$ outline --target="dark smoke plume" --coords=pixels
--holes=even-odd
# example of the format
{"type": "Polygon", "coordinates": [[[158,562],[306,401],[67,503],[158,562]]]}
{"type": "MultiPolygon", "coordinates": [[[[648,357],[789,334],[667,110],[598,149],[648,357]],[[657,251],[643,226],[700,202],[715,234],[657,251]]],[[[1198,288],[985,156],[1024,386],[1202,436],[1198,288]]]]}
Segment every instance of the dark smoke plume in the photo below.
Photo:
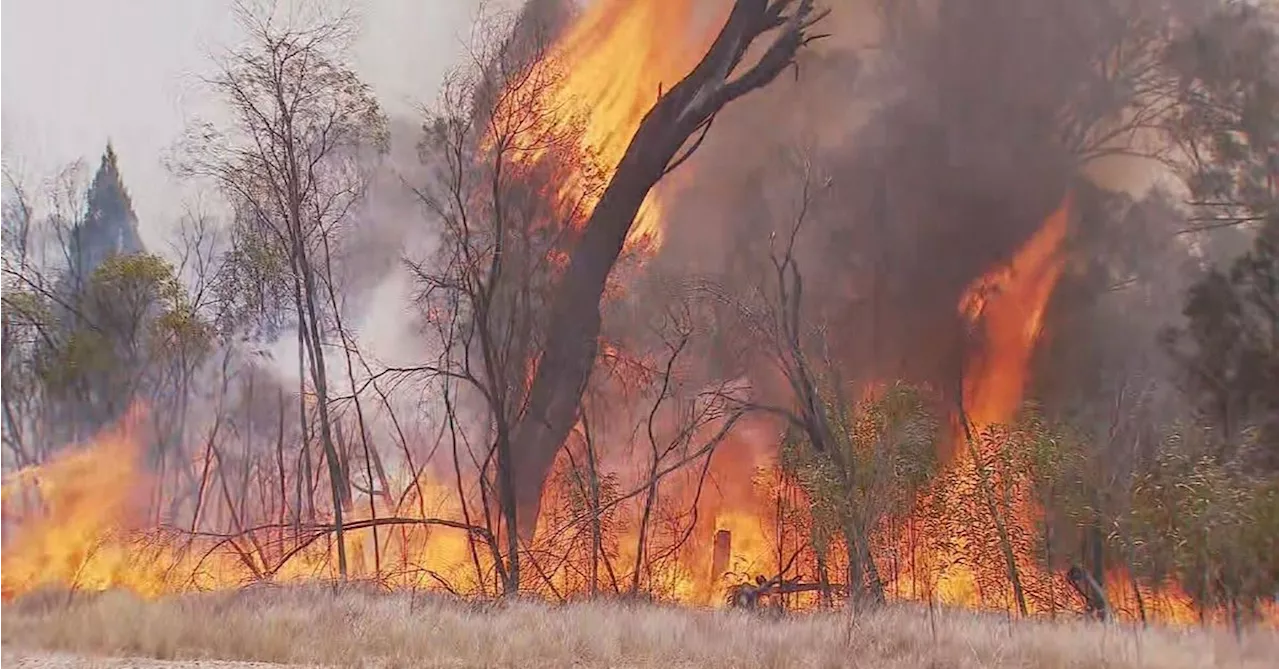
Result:
{"type": "Polygon", "coordinates": [[[906,378],[951,388],[963,350],[956,306],[967,285],[1009,257],[1035,232],[1068,191],[1079,189],[1089,166],[1116,146],[1114,137],[1144,101],[1127,89],[1125,77],[1149,76],[1163,4],[1138,0],[960,0],[937,3],[838,3],[830,42],[802,60],[795,79],[781,80],[746,104],[725,112],[684,179],[672,189],[673,210],[661,261],[676,271],[709,274],[730,285],[752,286],[768,253],[770,233],[781,234],[790,223],[796,184],[795,155],[801,153],[830,184],[822,193],[802,238],[801,265],[806,274],[811,316],[827,322],[847,377],[868,380],[906,378]]]}

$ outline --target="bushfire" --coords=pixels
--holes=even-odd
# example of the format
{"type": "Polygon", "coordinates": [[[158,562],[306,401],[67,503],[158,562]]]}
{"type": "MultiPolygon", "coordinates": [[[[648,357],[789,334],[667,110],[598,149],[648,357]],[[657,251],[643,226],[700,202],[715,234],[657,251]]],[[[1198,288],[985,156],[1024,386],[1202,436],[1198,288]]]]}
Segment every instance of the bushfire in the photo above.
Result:
{"type": "MultiPolygon", "coordinates": [[[[336,577],[334,534],[323,520],[252,514],[252,485],[234,491],[222,470],[227,456],[209,444],[192,448],[193,499],[164,499],[145,463],[145,430],[141,407],[118,426],[38,467],[17,471],[3,481],[4,545],[0,575],[6,600],[49,586],[94,590],[125,588],[147,597],[190,591],[236,588],[260,581],[289,582],[336,577]],[[180,525],[165,510],[184,509],[180,525]]],[[[689,476],[666,485],[647,526],[651,541],[641,547],[638,503],[614,473],[587,471],[582,446],[565,447],[543,497],[540,530],[527,551],[533,567],[522,570],[522,587],[559,599],[643,589],[656,597],[696,605],[721,605],[732,586],[762,576],[814,580],[816,560],[807,535],[805,496],[771,458],[715,457],[707,460],[707,476],[689,476]],[[583,518],[588,508],[603,509],[598,516],[583,518]]],[[[1014,256],[972,282],[956,310],[981,335],[964,368],[962,410],[957,411],[940,481],[953,499],[991,500],[992,470],[981,432],[1011,419],[1021,403],[1045,311],[1064,266],[1064,246],[1072,220],[1069,194],[1014,256]]],[[[564,75],[547,93],[567,117],[587,110],[582,156],[611,173],[655,98],[690,69],[712,35],[682,41],[691,48],[674,48],[667,36],[687,32],[696,4],[691,0],[608,0],[592,4],[551,51],[564,75]]],[[[1064,577],[1047,566],[1031,541],[1039,510],[1026,491],[984,512],[1000,541],[990,546],[963,521],[937,517],[927,490],[911,516],[895,519],[876,541],[887,561],[876,566],[887,592],[897,597],[964,606],[1051,613],[1082,608],[1064,577]]],[[[387,476],[404,494],[397,498],[388,491],[368,505],[353,501],[345,514],[350,578],[402,589],[438,589],[469,597],[496,593],[498,560],[462,507],[463,490],[429,470],[418,476],[387,476]]],[[[1186,597],[1172,587],[1159,592],[1135,590],[1120,572],[1105,575],[1104,584],[1119,615],[1134,615],[1128,599],[1143,597],[1147,613],[1178,621],[1194,618],[1186,597]]],[[[652,193],[629,235],[657,253],[662,237],[662,196],[652,193]]],[[[785,595],[791,606],[812,606],[839,594],[840,584],[822,584],[826,590],[785,595]]],[[[566,173],[560,197],[579,199],[584,176],[566,173]]],[[[835,548],[822,557],[835,575],[845,557],[835,548]]],[[[751,425],[752,439],[771,434],[768,426],[751,425]]]]}
{"type": "MultiPolygon", "coordinates": [[[[96,590],[121,587],[149,597],[191,590],[234,588],[262,580],[285,582],[334,577],[333,538],[327,525],[297,521],[250,526],[237,513],[223,482],[215,486],[203,461],[220,457],[207,449],[193,465],[203,496],[190,527],[177,527],[156,520],[154,480],[142,462],[143,412],[140,408],[116,428],[42,466],[15,472],[4,482],[5,542],[1,575],[6,599],[48,586],[96,590]],[[204,525],[234,528],[220,533],[203,530],[204,525]]],[[[699,605],[723,603],[729,586],[789,566],[793,577],[806,573],[804,521],[792,515],[804,498],[772,462],[721,458],[710,461],[712,478],[750,483],[697,497],[692,485],[674,485],[652,533],[683,526],[674,510],[691,508],[699,515],[681,537],[666,537],[666,556],[647,556],[644,589],[666,599],[699,605]]],[[[1062,265],[1061,246],[1070,222],[1067,198],[1012,260],[976,281],[957,308],[987,335],[966,369],[964,406],[970,432],[1009,418],[1019,403],[1029,359],[1041,326],[1040,319],[1062,265]]],[[[447,482],[424,478],[406,483],[407,499],[369,511],[353,503],[347,522],[351,578],[373,580],[392,588],[441,588],[463,595],[495,591],[492,556],[472,546],[465,531],[448,525],[462,523],[457,494],[447,482]],[[370,529],[380,527],[376,550],[370,529]]],[[[527,577],[529,589],[563,597],[627,590],[637,546],[634,507],[621,505],[600,523],[602,550],[593,550],[583,523],[556,524],[583,509],[581,469],[567,448],[543,500],[543,530],[531,550],[548,563],[527,577]]],[[[963,606],[1013,606],[983,589],[984,578],[979,568],[1005,570],[1002,561],[977,562],[961,554],[904,560],[881,569],[895,595],[963,606]],[[926,564],[952,565],[928,574],[926,564]]],[[[1042,568],[1026,545],[1012,547],[1013,562],[1028,590],[1046,586],[1063,610],[1071,608],[1066,582],[1042,568]]],[[[975,489],[983,486],[974,462],[985,457],[980,449],[957,445],[948,466],[955,475],[950,482],[975,489]]],[[[1144,592],[1149,612],[1163,607],[1166,618],[1187,620],[1192,614],[1180,594],[1144,592]]],[[[1018,499],[1007,519],[1010,534],[1035,522],[1036,509],[1030,499],[1018,499]]],[[[905,523],[960,533],[959,550],[964,550],[963,531],[915,517],[905,523]]],[[[794,607],[818,602],[818,594],[792,595],[794,607]]],[[[1126,592],[1118,574],[1106,583],[1111,593],[1126,592]]],[[[825,559],[836,565],[842,558],[834,553],[825,559]]]]}

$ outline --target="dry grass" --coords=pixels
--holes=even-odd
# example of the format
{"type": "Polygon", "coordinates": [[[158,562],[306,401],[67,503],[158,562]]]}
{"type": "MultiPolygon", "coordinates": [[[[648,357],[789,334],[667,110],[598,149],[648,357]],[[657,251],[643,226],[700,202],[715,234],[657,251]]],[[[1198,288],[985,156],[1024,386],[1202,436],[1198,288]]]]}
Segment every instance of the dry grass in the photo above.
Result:
{"type": "Polygon", "coordinates": [[[6,647],[114,656],[239,660],[339,666],[398,667],[695,667],[744,669],[770,667],[951,668],[989,667],[1102,668],[1277,667],[1277,636],[1274,630],[1247,631],[1239,640],[1222,630],[1139,629],[1086,623],[1008,622],[1002,617],[955,611],[939,613],[932,623],[926,610],[902,606],[858,617],[837,613],[799,615],[778,619],[743,614],[612,603],[584,603],[555,607],[530,603],[486,607],[404,594],[386,595],[350,590],[338,594],[316,588],[287,588],[189,596],[146,602],[120,592],[91,596],[46,595],[29,597],[5,606],[0,622],[6,647]]]}

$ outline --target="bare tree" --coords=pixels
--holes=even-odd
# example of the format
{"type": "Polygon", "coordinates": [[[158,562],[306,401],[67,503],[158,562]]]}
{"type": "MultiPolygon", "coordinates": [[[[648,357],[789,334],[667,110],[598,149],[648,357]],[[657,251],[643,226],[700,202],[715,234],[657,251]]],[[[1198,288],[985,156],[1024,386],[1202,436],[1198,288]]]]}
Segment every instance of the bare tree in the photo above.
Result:
{"type": "MultiPolygon", "coordinates": [[[[498,16],[480,18],[466,63],[446,80],[437,108],[428,113],[422,149],[434,178],[414,191],[439,227],[442,242],[435,257],[412,264],[422,286],[427,327],[434,332],[439,350],[436,361],[419,369],[440,382],[445,399],[448,424],[455,444],[470,430],[457,422],[458,402],[482,406],[479,432],[484,435],[480,452],[466,452],[477,473],[485,525],[506,540],[505,559],[497,564],[503,591],[514,594],[520,586],[520,555],[514,501],[513,426],[526,407],[527,377],[544,345],[541,319],[549,286],[559,271],[556,261],[582,218],[589,185],[577,202],[554,202],[545,197],[559,176],[568,170],[581,136],[576,124],[557,125],[564,111],[553,106],[550,92],[561,76],[556,62],[549,57],[550,37],[539,24],[515,24],[498,16]]],[[[460,468],[457,472],[460,496],[462,485],[460,468]]]]}
{"type": "MultiPolygon", "coordinates": [[[[31,364],[42,322],[31,314],[24,318],[23,307],[33,309],[37,304],[14,304],[15,296],[27,294],[26,284],[38,281],[32,275],[34,236],[37,215],[31,197],[19,176],[6,165],[3,174],[4,183],[3,228],[4,309],[0,314],[0,371],[5,389],[32,388],[37,385],[31,364]]],[[[39,441],[32,432],[39,428],[34,413],[38,407],[35,393],[9,391],[0,400],[3,411],[3,437],[6,463],[10,460],[19,468],[39,462],[39,441]]]]}
{"type": "Polygon", "coordinates": [[[884,587],[872,554],[871,532],[886,510],[890,476],[883,476],[904,449],[919,452],[921,442],[932,444],[931,420],[918,409],[921,402],[904,402],[914,409],[875,427],[875,435],[860,427],[842,375],[827,353],[823,324],[812,322],[805,313],[804,277],[796,250],[800,231],[810,220],[816,197],[831,186],[831,179],[819,181],[814,164],[806,154],[797,155],[798,188],[793,217],[780,235],[772,235],[769,266],[761,286],[746,296],[733,295],[714,287],[714,297],[729,305],[728,321],[737,323],[767,368],[785,385],[778,399],[770,402],[766,388],[756,386],[756,398],[732,398],[747,410],[779,417],[793,437],[789,465],[812,473],[834,486],[834,490],[821,490],[811,485],[808,492],[816,499],[826,498],[827,513],[845,539],[848,556],[848,588],[854,602],[879,604],[884,602],[884,587]]]}
{"type": "Polygon", "coordinates": [[[179,169],[184,174],[211,179],[234,205],[241,208],[252,229],[287,262],[299,335],[315,396],[321,444],[327,464],[333,508],[340,578],[346,578],[347,564],[343,533],[343,512],[351,493],[333,434],[325,352],[329,333],[321,284],[325,263],[323,245],[332,239],[366,191],[368,151],[385,145],[385,119],[369,87],[343,62],[344,51],[355,31],[355,17],[348,11],[332,15],[293,16],[282,22],[271,9],[238,4],[235,15],[249,37],[247,44],[222,56],[217,73],[206,81],[231,113],[231,121],[220,130],[208,123],[194,127],[179,169]]]}
{"type": "Polygon", "coordinates": [[[36,203],[29,190],[6,168],[3,220],[3,281],[4,285],[3,308],[0,312],[0,368],[5,389],[26,388],[25,392],[4,392],[2,401],[5,460],[21,467],[39,463],[45,458],[51,445],[46,438],[51,407],[41,382],[40,352],[59,348],[63,337],[54,326],[48,307],[53,303],[55,277],[46,276],[49,270],[37,256],[40,221],[36,203]]]}

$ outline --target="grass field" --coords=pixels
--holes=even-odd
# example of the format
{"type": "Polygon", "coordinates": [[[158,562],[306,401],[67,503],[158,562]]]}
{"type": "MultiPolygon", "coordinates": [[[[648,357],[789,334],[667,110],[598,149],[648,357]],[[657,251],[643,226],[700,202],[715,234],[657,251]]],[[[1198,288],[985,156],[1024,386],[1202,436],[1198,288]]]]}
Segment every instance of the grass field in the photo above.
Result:
{"type": "Polygon", "coordinates": [[[612,603],[472,605],[429,597],[350,590],[338,593],[318,588],[260,588],[241,592],[185,596],[148,602],[117,592],[94,595],[43,593],[5,604],[0,619],[5,651],[70,653],[79,656],[238,660],[311,665],[386,667],[612,667],[676,669],[694,667],[746,669],[767,667],[960,669],[973,667],[1116,668],[1146,667],[1164,669],[1211,667],[1245,669],[1277,666],[1277,633],[1263,628],[1237,637],[1226,630],[1147,628],[1079,622],[1009,622],[1005,617],[945,610],[931,616],[925,608],[902,606],[854,617],[846,613],[800,614],[784,617],[612,603]]]}

